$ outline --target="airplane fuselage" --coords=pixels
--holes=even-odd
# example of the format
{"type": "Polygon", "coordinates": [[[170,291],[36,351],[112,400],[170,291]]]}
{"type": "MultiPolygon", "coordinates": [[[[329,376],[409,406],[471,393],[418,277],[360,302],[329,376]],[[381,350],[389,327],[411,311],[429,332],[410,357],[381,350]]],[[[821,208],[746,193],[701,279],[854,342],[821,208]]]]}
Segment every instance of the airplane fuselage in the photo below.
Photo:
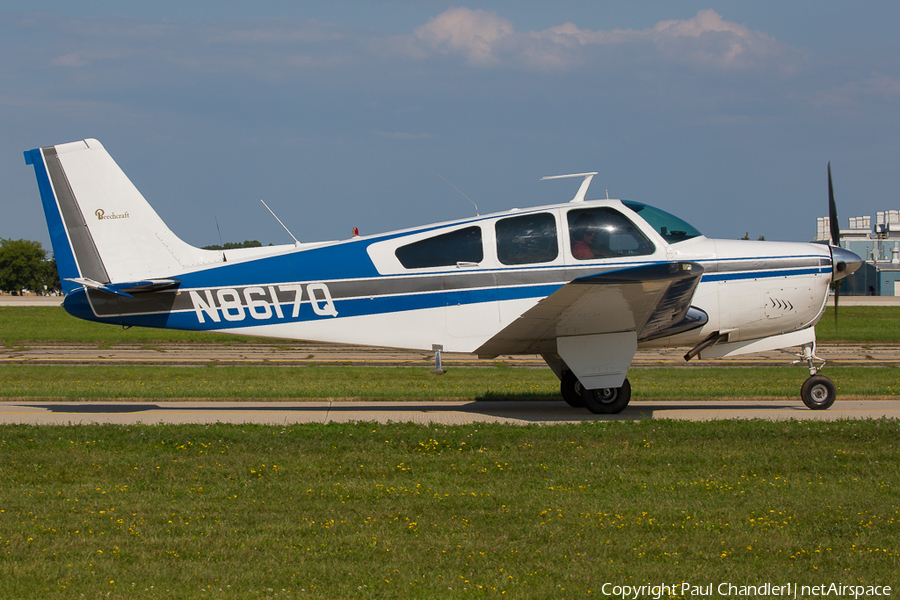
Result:
{"type": "MultiPolygon", "coordinates": [[[[217,252],[218,264],[205,263],[194,270],[164,274],[180,280],[179,287],[129,299],[87,289],[70,294],[64,306],[78,317],[120,324],[224,332],[233,334],[402,348],[431,351],[435,344],[450,352],[476,352],[488,340],[537,303],[576,278],[651,264],[690,261],[703,266],[703,274],[690,305],[706,313],[708,322],[683,334],[638,342],[640,346],[692,346],[714,331],[727,332],[731,342],[777,335],[813,326],[823,313],[833,262],[827,246],[809,243],[716,240],[698,236],[670,245],[648,224],[619,201],[603,200],[514,211],[379,235],[300,247],[292,245],[265,248],[268,256],[260,257],[261,249],[217,252]],[[645,254],[585,259],[575,259],[565,222],[568,211],[602,207],[622,213],[651,243],[653,248],[645,254]],[[552,219],[558,233],[550,248],[534,254],[541,262],[506,265],[498,254],[496,224],[520,217],[552,219]],[[474,255],[471,242],[463,240],[464,247],[446,250],[470,261],[438,257],[430,261],[450,264],[405,267],[396,254],[398,249],[475,228],[482,236],[474,255]]],[[[537,342],[526,348],[519,342],[492,354],[542,353],[553,349],[537,342]]]]}

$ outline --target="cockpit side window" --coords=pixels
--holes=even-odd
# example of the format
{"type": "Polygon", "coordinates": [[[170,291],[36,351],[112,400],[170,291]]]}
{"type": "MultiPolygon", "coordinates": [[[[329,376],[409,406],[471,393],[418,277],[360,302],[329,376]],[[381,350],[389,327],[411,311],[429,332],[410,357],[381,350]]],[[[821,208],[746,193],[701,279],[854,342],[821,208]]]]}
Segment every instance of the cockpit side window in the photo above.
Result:
{"type": "Polygon", "coordinates": [[[570,210],[568,214],[568,223],[572,254],[576,259],[585,260],[631,256],[649,255],[655,251],[654,245],[636,226],[621,213],[609,207],[570,210]]]}
{"type": "Polygon", "coordinates": [[[623,201],[624,205],[638,214],[665,239],[667,243],[672,244],[703,235],[697,229],[683,220],[671,214],[657,208],[637,202],[629,201],[623,201]]]}
{"type": "Polygon", "coordinates": [[[558,257],[559,253],[556,220],[553,214],[547,213],[537,213],[501,219],[495,224],[498,260],[505,265],[516,265],[532,263],[544,263],[553,261],[558,257]]]}
{"type": "Polygon", "coordinates": [[[397,248],[395,255],[404,268],[410,269],[419,268],[428,268],[480,263],[484,257],[481,227],[474,226],[461,229],[422,240],[397,248]]]}

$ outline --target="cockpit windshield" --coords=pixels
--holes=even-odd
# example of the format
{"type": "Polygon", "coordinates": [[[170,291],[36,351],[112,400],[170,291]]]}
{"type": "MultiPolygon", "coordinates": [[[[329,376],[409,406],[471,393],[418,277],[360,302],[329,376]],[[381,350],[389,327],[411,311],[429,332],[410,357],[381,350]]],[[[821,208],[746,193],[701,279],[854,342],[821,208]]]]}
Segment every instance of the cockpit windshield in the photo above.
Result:
{"type": "Polygon", "coordinates": [[[698,230],[683,220],[671,214],[657,208],[637,202],[629,201],[621,201],[624,205],[639,215],[658,233],[670,244],[681,242],[702,235],[698,230]]]}

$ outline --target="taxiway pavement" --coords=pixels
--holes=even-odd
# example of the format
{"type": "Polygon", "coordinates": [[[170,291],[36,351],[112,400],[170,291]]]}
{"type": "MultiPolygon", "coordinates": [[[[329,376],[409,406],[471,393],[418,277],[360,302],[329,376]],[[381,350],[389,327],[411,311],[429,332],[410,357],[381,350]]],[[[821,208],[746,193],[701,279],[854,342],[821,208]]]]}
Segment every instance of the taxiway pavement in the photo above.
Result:
{"type": "Polygon", "coordinates": [[[794,420],[826,420],[900,418],[900,400],[839,400],[827,411],[811,411],[798,400],[758,400],[654,402],[637,400],[619,415],[594,415],[583,409],[574,409],[561,401],[509,402],[480,401],[476,402],[367,402],[345,401],[273,402],[60,402],[8,401],[0,402],[0,424],[66,425],[89,424],[189,424],[229,423],[285,426],[308,423],[367,422],[405,422],[453,425],[484,422],[515,424],[556,424],[592,421],[664,419],[699,421],[734,419],[794,420]]]}
{"type": "MultiPolygon", "coordinates": [[[[106,347],[96,344],[57,343],[53,344],[32,344],[16,347],[0,347],[0,364],[120,365],[133,364],[178,365],[279,365],[284,366],[318,364],[415,366],[426,368],[433,366],[433,353],[380,348],[302,343],[255,343],[237,342],[232,344],[216,344],[172,343],[147,345],[122,343],[106,347]]],[[[843,364],[873,366],[884,365],[900,365],[900,346],[893,344],[819,344],[817,354],[832,364],[843,364]]],[[[493,360],[479,360],[474,354],[444,353],[441,360],[445,369],[457,366],[490,366],[494,361],[514,366],[546,367],[544,361],[538,355],[500,356],[493,360]]],[[[790,352],[770,351],[723,359],[709,360],[693,359],[687,366],[786,365],[798,357],[790,352]]],[[[663,349],[639,349],[632,364],[638,367],[685,365],[683,348],[663,349]]]]}

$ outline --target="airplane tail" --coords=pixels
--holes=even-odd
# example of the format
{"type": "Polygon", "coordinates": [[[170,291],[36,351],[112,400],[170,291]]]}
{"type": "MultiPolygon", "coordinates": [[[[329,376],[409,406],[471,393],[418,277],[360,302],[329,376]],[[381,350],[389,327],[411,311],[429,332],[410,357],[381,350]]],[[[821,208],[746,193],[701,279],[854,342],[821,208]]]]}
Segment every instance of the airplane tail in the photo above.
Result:
{"type": "Polygon", "coordinates": [[[90,139],[25,151],[25,162],[34,167],[63,289],[67,293],[84,286],[110,291],[171,286],[178,282],[169,278],[199,265],[221,262],[221,253],[199,249],[184,242],[171,231],[97,140],[90,139]]]}

